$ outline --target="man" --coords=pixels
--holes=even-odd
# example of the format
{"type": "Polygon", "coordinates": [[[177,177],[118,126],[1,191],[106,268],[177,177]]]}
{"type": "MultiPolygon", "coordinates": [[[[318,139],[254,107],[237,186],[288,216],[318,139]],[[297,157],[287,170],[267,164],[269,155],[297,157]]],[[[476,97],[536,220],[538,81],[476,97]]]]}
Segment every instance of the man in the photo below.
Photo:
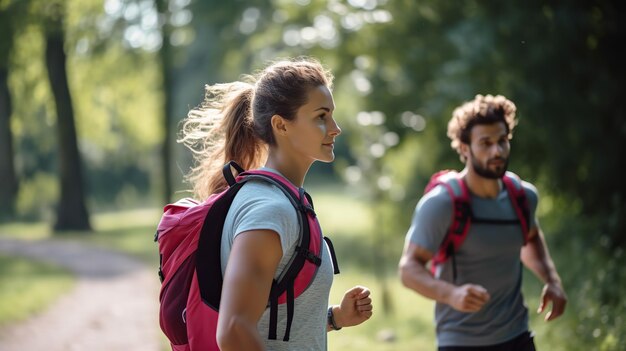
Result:
{"type": "Polygon", "coordinates": [[[405,286],[436,302],[435,315],[438,347],[440,351],[463,350],[536,350],[528,324],[528,313],[521,294],[522,268],[520,262],[531,270],[545,283],[538,312],[549,309],[544,320],[552,321],[564,312],[567,299],[558,274],[549,253],[540,227],[535,215],[538,199],[536,188],[532,184],[518,180],[527,201],[527,225],[522,225],[519,206],[513,205],[502,178],[512,176],[507,170],[512,133],[516,123],[514,103],[502,96],[478,95],[474,99],[457,108],[448,124],[448,135],[452,141],[451,145],[459,154],[466,168],[455,176],[459,184],[469,192],[470,225],[462,244],[452,252],[452,257],[439,264],[434,274],[426,268],[427,263],[433,261],[446,237],[453,217],[453,199],[445,185],[438,185],[422,197],[416,208],[411,227],[408,231],[403,254],[399,266],[402,281],[405,286]],[[528,228],[526,235],[519,228],[528,228]]]}

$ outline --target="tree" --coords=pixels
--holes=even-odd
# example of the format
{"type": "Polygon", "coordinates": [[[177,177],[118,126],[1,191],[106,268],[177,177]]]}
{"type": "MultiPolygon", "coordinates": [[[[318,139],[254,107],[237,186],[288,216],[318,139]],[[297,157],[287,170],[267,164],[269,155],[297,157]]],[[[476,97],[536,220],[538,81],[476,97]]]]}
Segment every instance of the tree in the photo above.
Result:
{"type": "Polygon", "coordinates": [[[59,2],[54,2],[47,6],[45,33],[46,46],[45,51],[45,60],[50,84],[54,97],[56,107],[60,186],[60,198],[57,210],[57,217],[54,226],[55,231],[72,230],[90,230],[89,216],[86,208],[81,171],[81,160],[78,148],[72,101],[67,78],[66,65],[66,57],[64,49],[64,32],[63,21],[65,7],[59,2]]]}
{"type": "MultiPolygon", "coordinates": [[[[626,27],[622,25],[626,12],[624,3],[607,0],[552,4],[544,1],[515,2],[477,1],[455,2],[451,1],[391,2],[379,3],[379,7],[392,18],[388,25],[374,26],[367,24],[378,15],[365,16],[358,30],[341,32],[341,43],[333,53],[343,70],[334,70],[338,77],[357,71],[360,80],[366,80],[372,88],[360,108],[366,110],[381,110],[388,118],[384,125],[401,136],[399,147],[416,137],[414,131],[404,126],[402,117],[405,112],[425,117],[425,128],[420,132],[417,153],[435,154],[430,164],[411,164],[413,177],[407,185],[407,198],[414,202],[431,173],[439,168],[460,167],[455,153],[448,147],[445,129],[453,107],[479,93],[504,94],[517,103],[520,122],[513,141],[512,169],[537,184],[546,196],[570,205],[569,211],[589,221],[596,221],[596,231],[590,235],[580,232],[573,234],[594,242],[599,237],[607,237],[615,250],[626,248],[626,186],[621,180],[619,150],[625,149],[623,93],[621,83],[626,77],[623,52],[617,49],[626,36],[626,27]],[[444,147],[433,147],[433,140],[444,147]]],[[[350,8],[350,13],[344,13],[345,22],[354,25],[363,10],[350,8]]]]}
{"type": "MultiPolygon", "coordinates": [[[[160,198],[159,203],[171,203],[174,190],[174,176],[172,168],[174,155],[174,139],[176,134],[174,118],[179,115],[180,107],[188,104],[176,104],[180,89],[179,82],[186,80],[180,77],[179,67],[184,51],[180,49],[185,47],[193,34],[189,26],[193,13],[187,9],[188,3],[178,1],[164,0],[141,1],[137,0],[128,0],[120,3],[120,8],[107,15],[108,20],[113,20],[115,24],[112,36],[107,37],[109,45],[118,40],[124,43],[124,50],[137,58],[149,56],[154,60],[159,83],[155,85],[154,93],[158,95],[157,112],[160,127],[159,170],[156,175],[159,179],[154,182],[160,186],[158,191],[160,198]],[[142,33],[137,36],[144,38],[160,38],[159,44],[154,45],[152,40],[133,40],[129,32],[142,33]],[[123,14],[133,12],[132,17],[123,14]],[[143,7],[143,11],[135,10],[143,7]],[[159,18],[155,22],[152,18],[159,18]]],[[[197,66],[192,67],[197,71],[197,66]]]]}
{"type": "Polygon", "coordinates": [[[164,135],[161,150],[161,162],[163,181],[163,194],[165,203],[171,202],[172,190],[172,178],[170,169],[172,154],[172,140],[173,135],[171,125],[171,118],[173,114],[173,105],[172,54],[172,46],[170,42],[171,30],[171,26],[169,22],[168,0],[156,0],[156,6],[159,16],[164,19],[161,29],[162,45],[158,55],[160,66],[162,81],[163,104],[162,108],[163,114],[163,131],[164,135]]]}
{"type": "Polygon", "coordinates": [[[18,189],[18,183],[15,168],[13,146],[13,135],[11,130],[12,98],[8,83],[9,69],[15,30],[15,22],[13,19],[17,14],[18,6],[14,3],[10,3],[6,8],[0,8],[0,200],[0,219],[11,217],[15,211],[15,205],[18,189]]]}

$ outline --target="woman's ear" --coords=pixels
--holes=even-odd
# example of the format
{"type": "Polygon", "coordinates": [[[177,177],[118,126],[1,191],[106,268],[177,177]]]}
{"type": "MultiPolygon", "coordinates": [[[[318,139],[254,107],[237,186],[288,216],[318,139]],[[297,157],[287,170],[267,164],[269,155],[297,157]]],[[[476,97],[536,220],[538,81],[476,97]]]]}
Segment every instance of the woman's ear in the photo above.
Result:
{"type": "Polygon", "coordinates": [[[271,119],[271,123],[273,131],[274,131],[275,135],[279,135],[283,136],[287,134],[287,129],[286,120],[282,117],[279,115],[273,115],[271,119]]]}

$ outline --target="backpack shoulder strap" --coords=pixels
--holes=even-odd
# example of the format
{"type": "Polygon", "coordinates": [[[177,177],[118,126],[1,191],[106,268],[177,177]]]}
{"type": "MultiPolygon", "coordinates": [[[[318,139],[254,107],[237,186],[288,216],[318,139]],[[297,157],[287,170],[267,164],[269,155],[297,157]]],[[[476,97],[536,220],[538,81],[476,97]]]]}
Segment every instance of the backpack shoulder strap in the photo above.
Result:
{"type": "Polygon", "coordinates": [[[453,209],[451,223],[441,245],[432,260],[431,267],[431,272],[436,275],[438,267],[450,257],[453,257],[453,277],[456,281],[456,266],[454,254],[462,244],[467,236],[470,226],[472,217],[471,213],[469,189],[458,173],[447,172],[437,179],[431,179],[433,186],[440,185],[444,186],[452,201],[453,209]]]}
{"type": "Polygon", "coordinates": [[[198,239],[196,255],[198,261],[196,265],[196,272],[200,297],[206,304],[216,311],[220,311],[219,310],[223,280],[223,275],[221,269],[221,240],[225,220],[229,210],[235,197],[245,182],[241,182],[232,185],[218,195],[209,200],[210,204],[207,212],[203,220],[198,239]]]}
{"type": "Polygon", "coordinates": [[[244,169],[240,166],[234,161],[230,161],[223,166],[222,171],[223,174],[229,186],[235,185],[236,181],[235,176],[233,175],[231,167],[235,169],[239,175],[244,172],[244,169]]]}
{"type": "MultiPolygon", "coordinates": [[[[242,173],[237,178],[238,183],[243,176],[248,180],[253,179],[262,179],[276,185],[287,197],[295,208],[299,215],[300,230],[299,241],[293,257],[286,268],[281,274],[278,280],[274,280],[271,287],[269,304],[270,310],[269,339],[275,340],[277,336],[278,302],[282,301],[287,304],[287,320],[285,333],[283,341],[288,341],[294,314],[294,301],[297,296],[302,293],[313,279],[321,262],[322,239],[321,230],[316,218],[311,197],[303,188],[298,188],[279,175],[271,172],[257,170],[242,173]],[[305,270],[307,276],[296,287],[296,280],[305,270]]],[[[333,255],[333,262],[337,273],[336,259],[333,255]]]]}
{"type": "Polygon", "coordinates": [[[528,240],[528,232],[529,234],[531,220],[530,215],[530,209],[527,197],[520,178],[515,173],[507,171],[502,180],[507,191],[514,210],[520,222],[522,233],[523,231],[524,244],[526,244],[528,240]]]}
{"type": "Polygon", "coordinates": [[[236,178],[239,183],[244,176],[246,180],[257,179],[266,181],[278,187],[290,201],[298,213],[298,217],[300,228],[299,243],[296,248],[296,257],[301,256],[298,260],[294,259],[281,275],[279,281],[287,281],[296,276],[307,259],[318,267],[321,263],[321,257],[319,257],[320,252],[314,252],[319,250],[319,245],[315,245],[318,250],[310,250],[311,242],[311,225],[309,222],[309,216],[317,218],[309,195],[305,192],[303,188],[297,188],[277,174],[271,172],[261,171],[248,171],[241,174],[236,178]],[[294,271],[290,275],[290,269],[294,271]]]}
{"type": "MultiPolygon", "coordinates": [[[[215,197],[203,221],[198,240],[197,256],[202,258],[202,264],[197,265],[196,270],[202,299],[215,310],[219,310],[219,304],[221,296],[221,286],[223,279],[221,271],[221,238],[225,219],[236,195],[246,182],[252,179],[260,179],[272,183],[282,190],[293,205],[298,209],[302,207],[294,193],[276,177],[258,171],[242,172],[235,178],[229,168],[232,167],[239,171],[241,167],[231,161],[224,166],[223,172],[226,178],[229,173],[234,181],[227,189],[215,197]],[[217,288],[208,288],[213,285],[217,288]]],[[[301,246],[310,242],[310,231],[306,215],[298,210],[299,216],[301,246]]]]}

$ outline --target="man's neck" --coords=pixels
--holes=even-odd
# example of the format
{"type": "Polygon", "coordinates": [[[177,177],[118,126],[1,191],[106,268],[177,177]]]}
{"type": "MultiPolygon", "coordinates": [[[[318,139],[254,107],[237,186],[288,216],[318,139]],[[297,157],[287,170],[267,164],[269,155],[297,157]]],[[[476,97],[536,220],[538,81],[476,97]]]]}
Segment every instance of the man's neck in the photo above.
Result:
{"type": "Polygon", "coordinates": [[[465,182],[468,187],[469,191],[476,196],[483,198],[495,199],[498,195],[502,189],[503,185],[501,179],[497,179],[487,178],[480,175],[476,173],[472,170],[470,168],[466,167],[461,173],[462,178],[465,182]]]}

